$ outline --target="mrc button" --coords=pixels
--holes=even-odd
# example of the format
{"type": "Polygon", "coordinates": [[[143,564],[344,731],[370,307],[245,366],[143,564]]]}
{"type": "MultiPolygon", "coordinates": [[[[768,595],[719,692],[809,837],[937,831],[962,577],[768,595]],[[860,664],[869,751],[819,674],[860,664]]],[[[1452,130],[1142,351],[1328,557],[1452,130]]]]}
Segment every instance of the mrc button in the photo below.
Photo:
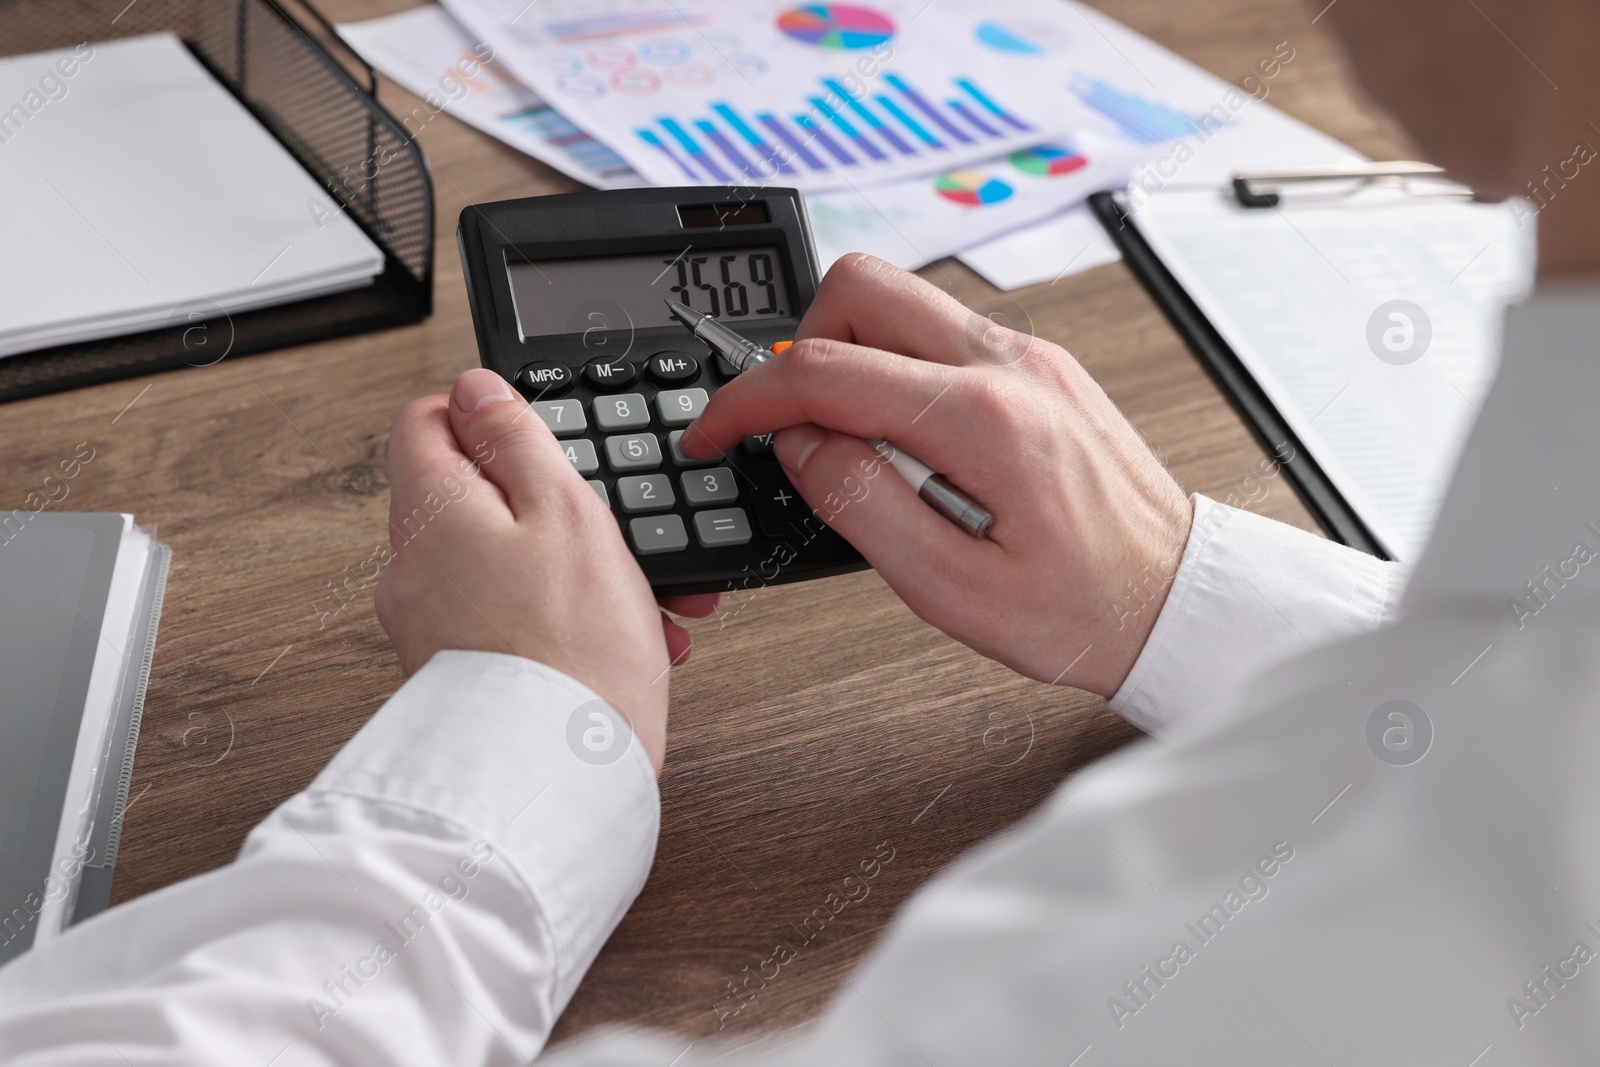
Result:
{"type": "Polygon", "coordinates": [[[546,361],[527,364],[516,375],[516,384],[535,399],[548,398],[565,392],[573,385],[574,376],[571,368],[560,363],[546,361]]]}
{"type": "Polygon", "coordinates": [[[652,379],[663,384],[674,384],[692,381],[699,375],[699,363],[695,357],[687,353],[675,351],[663,351],[652,355],[647,363],[652,379]]]}

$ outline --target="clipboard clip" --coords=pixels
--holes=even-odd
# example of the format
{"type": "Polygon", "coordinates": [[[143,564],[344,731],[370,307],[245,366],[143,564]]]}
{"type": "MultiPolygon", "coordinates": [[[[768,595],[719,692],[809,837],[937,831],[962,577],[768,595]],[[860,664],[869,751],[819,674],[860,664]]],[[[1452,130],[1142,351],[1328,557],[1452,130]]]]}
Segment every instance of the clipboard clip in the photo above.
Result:
{"type": "Polygon", "coordinates": [[[1464,187],[1452,185],[1440,188],[1416,189],[1409,183],[1415,178],[1443,180],[1444,170],[1436,165],[1415,161],[1386,161],[1324,166],[1236,172],[1231,182],[1233,196],[1242,208],[1276,208],[1282,200],[1281,192],[1264,187],[1308,183],[1345,181],[1352,183],[1341,191],[1317,199],[1337,199],[1351,195],[1359,189],[1376,184],[1392,185],[1411,195],[1472,198],[1472,191],[1464,187]]]}

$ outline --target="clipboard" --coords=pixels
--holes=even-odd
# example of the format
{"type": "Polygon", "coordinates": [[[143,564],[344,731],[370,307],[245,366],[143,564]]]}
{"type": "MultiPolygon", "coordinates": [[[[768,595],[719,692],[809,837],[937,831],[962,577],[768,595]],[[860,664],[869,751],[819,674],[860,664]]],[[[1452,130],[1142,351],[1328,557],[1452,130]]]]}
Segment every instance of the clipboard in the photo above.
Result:
{"type": "Polygon", "coordinates": [[[1230,346],[1161,261],[1111,191],[1091,194],[1088,204],[1122,254],[1130,269],[1269,455],[1280,456],[1292,448],[1292,457],[1278,463],[1304,505],[1331,539],[1384,560],[1390,559],[1373,533],[1296,435],[1230,346]]]}
{"type": "Polygon", "coordinates": [[[1427,540],[1457,459],[1497,372],[1499,322],[1504,307],[1532,289],[1533,239],[1515,205],[1476,204],[1469,189],[1445,180],[1439,168],[1421,162],[1358,162],[1237,173],[1219,182],[1099,193],[1089,206],[1144,287],[1265,448],[1276,455],[1297,494],[1331,539],[1384,559],[1414,559],[1427,540]]]}

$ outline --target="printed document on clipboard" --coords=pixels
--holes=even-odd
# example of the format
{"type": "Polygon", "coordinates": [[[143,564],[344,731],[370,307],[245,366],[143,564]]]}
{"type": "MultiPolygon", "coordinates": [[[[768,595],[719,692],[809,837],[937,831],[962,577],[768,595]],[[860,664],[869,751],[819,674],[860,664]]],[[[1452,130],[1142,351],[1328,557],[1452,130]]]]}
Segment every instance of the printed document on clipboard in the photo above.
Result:
{"type": "MultiPolygon", "coordinates": [[[[1229,187],[1163,189],[1132,206],[1125,194],[1115,194],[1123,231],[1111,230],[1137,274],[1272,450],[1286,440],[1304,459],[1285,466],[1310,508],[1335,538],[1390,558],[1412,561],[1425,543],[1452,471],[1497,369],[1502,310],[1532,288],[1535,231],[1528,210],[1371,186],[1324,195],[1284,196],[1276,206],[1246,207],[1229,187]]],[[[1103,195],[1096,208],[1105,220],[1110,201],[1103,195]]]]}

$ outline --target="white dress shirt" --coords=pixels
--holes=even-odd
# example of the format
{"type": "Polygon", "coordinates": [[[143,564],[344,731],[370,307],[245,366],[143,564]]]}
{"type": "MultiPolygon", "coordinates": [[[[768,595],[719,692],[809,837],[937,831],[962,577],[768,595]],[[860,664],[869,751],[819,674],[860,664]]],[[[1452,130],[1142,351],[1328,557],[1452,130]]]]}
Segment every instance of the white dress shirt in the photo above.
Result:
{"type": "MultiPolygon", "coordinates": [[[[777,1050],[737,1053],[651,1034],[599,1034],[552,1055],[561,1064],[680,1066],[702,1062],[950,1065],[1203,1063],[1297,1065],[1577,1063],[1600,1045],[1600,865],[1593,842],[1600,805],[1600,565],[1600,423],[1590,411],[1600,393],[1600,298],[1547,290],[1509,316],[1506,358],[1427,549],[1398,604],[1399,570],[1299,531],[1199,499],[1194,531],[1151,639],[1112,706],[1158,734],[1080,772],[1024,824],[972,852],[918,892],[818,1024],[777,1050]]],[[[580,684],[526,659],[447,651],[412,678],[311,785],[256,828],[234,864],[116,907],[0,969],[0,1061],[27,1064],[518,1064],[537,1053],[584,971],[646,878],[656,837],[659,799],[645,757],[633,746],[612,762],[577,755],[597,697],[580,684]]]]}

